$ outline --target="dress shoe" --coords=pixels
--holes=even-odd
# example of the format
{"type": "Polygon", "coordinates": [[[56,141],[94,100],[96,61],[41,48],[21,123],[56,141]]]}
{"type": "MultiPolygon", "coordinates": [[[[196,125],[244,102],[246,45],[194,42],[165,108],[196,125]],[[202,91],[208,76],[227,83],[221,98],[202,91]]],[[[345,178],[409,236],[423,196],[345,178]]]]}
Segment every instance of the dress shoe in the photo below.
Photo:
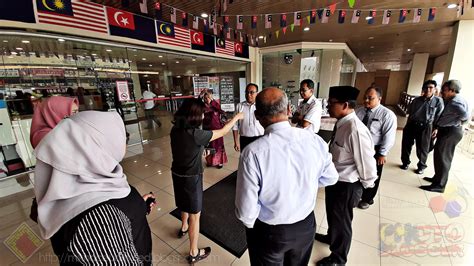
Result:
{"type": "Polygon", "coordinates": [[[370,206],[370,204],[364,201],[360,201],[358,205],[358,208],[363,209],[368,209],[370,206]]]}
{"type": "Polygon", "coordinates": [[[320,242],[323,243],[330,245],[330,243],[329,236],[327,235],[322,234],[318,233],[316,233],[315,236],[315,240],[320,242]]]}
{"type": "Polygon", "coordinates": [[[322,259],[317,262],[316,261],[316,266],[341,266],[346,264],[344,263],[337,262],[330,256],[329,256],[322,259]]]}
{"type": "Polygon", "coordinates": [[[427,191],[440,193],[444,193],[444,188],[442,187],[432,185],[428,185],[426,186],[420,186],[420,188],[427,191]]]}
{"type": "Polygon", "coordinates": [[[425,177],[422,179],[429,182],[433,182],[434,180],[434,178],[432,177],[425,177]]]}
{"type": "Polygon", "coordinates": [[[405,170],[407,170],[409,166],[408,164],[402,164],[400,167],[400,169],[405,170]]]}
{"type": "Polygon", "coordinates": [[[419,175],[422,175],[424,172],[424,170],[420,168],[419,168],[414,171],[414,172],[419,175]]]}

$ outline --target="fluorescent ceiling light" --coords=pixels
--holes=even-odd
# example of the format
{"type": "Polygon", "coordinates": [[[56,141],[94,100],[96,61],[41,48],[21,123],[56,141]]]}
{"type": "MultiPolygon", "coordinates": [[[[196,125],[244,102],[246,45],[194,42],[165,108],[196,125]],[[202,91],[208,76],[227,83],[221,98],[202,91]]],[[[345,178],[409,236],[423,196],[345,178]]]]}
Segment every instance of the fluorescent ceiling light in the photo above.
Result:
{"type": "Polygon", "coordinates": [[[453,3],[451,5],[450,3],[447,7],[447,8],[452,9],[457,7],[457,4],[453,3]]]}
{"type": "Polygon", "coordinates": [[[307,31],[311,30],[310,29],[309,27],[306,27],[302,30],[307,31]]]}
{"type": "Polygon", "coordinates": [[[208,17],[208,14],[207,13],[203,13],[202,12],[201,17],[206,18],[208,17]]]}

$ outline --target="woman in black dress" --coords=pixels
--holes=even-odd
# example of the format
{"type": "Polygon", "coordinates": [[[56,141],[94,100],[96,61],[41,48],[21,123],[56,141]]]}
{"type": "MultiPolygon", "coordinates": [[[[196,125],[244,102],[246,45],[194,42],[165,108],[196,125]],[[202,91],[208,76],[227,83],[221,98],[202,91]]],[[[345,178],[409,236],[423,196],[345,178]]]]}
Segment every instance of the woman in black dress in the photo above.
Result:
{"type": "Polygon", "coordinates": [[[202,160],[204,148],[209,142],[222,137],[230,131],[232,127],[238,120],[243,118],[243,114],[239,113],[221,129],[217,130],[201,130],[205,106],[202,100],[192,98],[185,100],[174,116],[174,125],[170,133],[173,162],[171,167],[176,206],[180,209],[181,213],[182,226],[178,233],[178,237],[183,237],[189,230],[190,248],[188,259],[189,263],[193,263],[201,260],[207,257],[210,253],[211,249],[208,247],[202,249],[198,249],[199,225],[200,214],[202,207],[203,185],[203,171],[202,160]]]}

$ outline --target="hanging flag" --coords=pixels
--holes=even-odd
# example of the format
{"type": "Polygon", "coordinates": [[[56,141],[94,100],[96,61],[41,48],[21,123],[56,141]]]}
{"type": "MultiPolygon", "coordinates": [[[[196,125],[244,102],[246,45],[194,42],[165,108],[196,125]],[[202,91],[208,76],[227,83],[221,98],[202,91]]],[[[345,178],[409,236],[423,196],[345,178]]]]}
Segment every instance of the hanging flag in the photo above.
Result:
{"type": "Polygon", "coordinates": [[[248,43],[249,43],[249,35],[247,34],[245,34],[245,42],[248,43]]]}
{"type": "MultiPolygon", "coordinates": [[[[130,38],[147,42],[156,43],[156,36],[155,25],[154,20],[143,16],[137,15],[117,9],[109,7],[106,7],[110,35],[130,38]]],[[[91,12],[87,13],[90,17],[91,12]]],[[[89,2],[86,3],[90,4],[89,2]]]]}
{"type": "Polygon", "coordinates": [[[334,13],[336,9],[336,5],[337,5],[335,2],[333,5],[332,3],[329,7],[329,9],[331,13],[331,15],[334,14],[334,13]]]}
{"type": "Polygon", "coordinates": [[[310,11],[310,22],[308,23],[313,24],[316,22],[316,17],[317,13],[315,9],[314,9],[310,11]]]}
{"type": "Polygon", "coordinates": [[[218,30],[217,26],[214,22],[213,33],[213,34],[217,36],[218,30]]]}
{"type": "Polygon", "coordinates": [[[287,23],[287,15],[285,14],[281,14],[280,23],[280,27],[286,27],[287,23]]]}
{"type": "Polygon", "coordinates": [[[399,20],[398,22],[400,23],[404,23],[408,12],[407,9],[401,9],[400,11],[399,20]]]}
{"type": "Polygon", "coordinates": [[[176,24],[176,8],[171,7],[173,8],[170,9],[170,14],[171,22],[174,22],[172,23],[176,24]]]}
{"type": "Polygon", "coordinates": [[[419,23],[420,21],[420,20],[422,13],[422,9],[420,8],[416,9],[413,11],[415,12],[414,14],[413,23],[419,23]]]}
{"type": "Polygon", "coordinates": [[[183,12],[182,15],[182,25],[183,27],[187,27],[188,25],[188,14],[185,12],[183,12]]]}
{"type": "Polygon", "coordinates": [[[266,16],[265,14],[265,28],[267,29],[272,27],[272,16],[271,14],[267,14],[266,16]]]}
{"type": "MultiPolygon", "coordinates": [[[[63,5],[61,8],[53,4],[53,1],[46,1],[36,0],[38,23],[49,24],[102,33],[108,34],[106,14],[104,12],[104,6],[95,3],[66,0],[61,1],[63,5]],[[92,15],[95,19],[89,19],[92,15]]],[[[19,6],[27,7],[28,5],[24,0],[16,1],[1,1],[0,8],[0,19],[10,19],[18,21],[27,22],[29,18],[22,12],[28,12],[28,10],[18,10],[19,6]],[[10,17],[11,14],[7,14],[7,12],[13,13],[17,11],[21,13],[14,13],[19,17],[17,18],[10,17]]],[[[110,24],[118,26],[128,26],[133,23],[133,14],[129,13],[123,13],[123,16],[117,16],[117,22],[113,24],[115,21],[113,17],[108,19],[110,24]]],[[[117,12],[121,10],[115,9],[117,12]]]]}
{"type": "Polygon", "coordinates": [[[239,32],[239,40],[240,42],[244,42],[244,40],[242,32],[239,32]]]}
{"type": "Polygon", "coordinates": [[[209,28],[213,29],[216,28],[215,21],[215,11],[212,11],[209,19],[209,28]]]}
{"type": "Polygon", "coordinates": [[[346,15],[346,11],[344,10],[339,10],[339,14],[338,21],[339,24],[343,24],[345,20],[346,15]]]}
{"type": "Polygon", "coordinates": [[[225,30],[226,28],[226,31],[229,27],[229,16],[224,16],[223,19],[223,26],[225,30]]]}
{"type": "Polygon", "coordinates": [[[322,23],[328,23],[329,18],[331,14],[329,9],[324,9],[324,14],[321,20],[322,23]]]}
{"type": "Polygon", "coordinates": [[[231,39],[231,34],[230,29],[227,29],[226,32],[226,37],[227,39],[231,39]]]}
{"type": "Polygon", "coordinates": [[[227,8],[227,4],[226,0],[223,0],[223,12],[226,12],[227,8]]]}
{"type": "Polygon", "coordinates": [[[376,12],[376,10],[373,10],[369,11],[368,21],[367,19],[368,24],[373,24],[375,20],[376,12]]]}
{"type": "Polygon", "coordinates": [[[310,23],[310,16],[306,16],[307,22],[309,25],[310,23]]]}
{"type": "Polygon", "coordinates": [[[193,16],[193,29],[197,29],[195,30],[199,29],[199,17],[197,16],[193,16]]]}
{"type": "Polygon", "coordinates": [[[173,24],[168,22],[156,21],[156,25],[158,32],[158,43],[186,48],[191,48],[191,41],[190,34],[189,30],[173,24]]]}
{"type": "MultiPolygon", "coordinates": [[[[436,8],[430,8],[429,10],[428,21],[433,21],[435,18],[436,12],[436,8]]],[[[473,2],[474,4],[474,1],[473,2]]]]}
{"type": "Polygon", "coordinates": [[[279,30],[275,31],[276,38],[278,39],[279,37],[279,30]]]}
{"type": "Polygon", "coordinates": [[[349,7],[352,8],[354,7],[355,1],[356,0],[348,0],[349,7]]]}
{"type": "Polygon", "coordinates": [[[385,10],[384,13],[383,17],[382,24],[389,24],[390,19],[391,15],[391,10],[385,10]]]}
{"type": "Polygon", "coordinates": [[[148,0],[139,0],[139,5],[141,13],[148,14],[147,1],[148,0]]]}
{"type": "Polygon", "coordinates": [[[242,30],[243,28],[243,17],[242,15],[238,15],[236,20],[237,22],[236,27],[238,30],[242,30]]]}
{"type": "Polygon", "coordinates": [[[216,38],[216,53],[221,54],[230,55],[228,56],[233,56],[235,55],[234,48],[234,44],[232,41],[226,40],[223,38],[216,38]]]}
{"type": "Polygon", "coordinates": [[[322,20],[324,14],[324,10],[322,9],[318,9],[317,11],[318,19],[321,20],[322,20]]]}
{"type": "Polygon", "coordinates": [[[290,29],[293,33],[294,30],[295,24],[291,24],[290,27],[290,29]]]}
{"type": "Polygon", "coordinates": [[[205,34],[206,33],[209,31],[209,24],[207,19],[203,19],[203,25],[205,34]]]}
{"type": "Polygon", "coordinates": [[[198,31],[190,30],[190,35],[191,43],[192,45],[196,45],[203,46],[204,44],[204,35],[203,33],[198,31]]]}
{"type": "Polygon", "coordinates": [[[156,2],[154,5],[155,13],[155,19],[160,20],[162,19],[162,8],[160,2],[156,2]]]}
{"type": "Polygon", "coordinates": [[[251,19],[251,28],[254,29],[257,27],[257,16],[252,16],[251,19]]]}
{"type": "Polygon", "coordinates": [[[358,23],[361,15],[361,10],[354,10],[353,15],[351,21],[351,23],[358,23]]]}
{"type": "Polygon", "coordinates": [[[301,12],[294,12],[294,23],[292,23],[296,26],[300,26],[301,24],[301,12]]]}
{"type": "Polygon", "coordinates": [[[286,34],[287,28],[288,27],[283,27],[282,30],[284,34],[286,34]]]}

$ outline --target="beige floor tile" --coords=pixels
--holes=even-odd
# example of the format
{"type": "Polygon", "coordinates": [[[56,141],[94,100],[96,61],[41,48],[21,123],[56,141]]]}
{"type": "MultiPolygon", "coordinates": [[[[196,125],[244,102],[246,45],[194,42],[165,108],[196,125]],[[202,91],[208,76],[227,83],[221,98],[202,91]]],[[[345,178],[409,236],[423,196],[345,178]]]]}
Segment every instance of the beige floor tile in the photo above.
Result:
{"type": "Polygon", "coordinates": [[[13,263],[17,262],[21,263],[21,261],[13,254],[11,250],[6,247],[3,243],[4,240],[2,238],[2,242],[0,245],[0,265],[9,265],[13,263]]]}
{"type": "MultiPolygon", "coordinates": [[[[316,223],[317,227],[321,226],[324,223],[323,220],[326,220],[326,216],[325,201],[321,199],[317,198],[316,203],[314,210],[315,215],[316,219],[316,223]]],[[[327,221],[326,224],[327,226],[327,221]]]]}
{"type": "Polygon", "coordinates": [[[132,174],[128,173],[126,173],[127,177],[127,180],[129,184],[134,186],[139,183],[142,182],[143,182],[143,180],[137,177],[132,174]]]}
{"type": "Polygon", "coordinates": [[[474,244],[470,243],[457,243],[459,244],[453,246],[451,251],[450,253],[450,257],[452,264],[457,266],[466,265],[464,266],[472,265],[474,261],[474,244]]]}
{"type": "Polygon", "coordinates": [[[154,221],[150,223],[150,227],[151,231],[163,241],[170,246],[175,249],[185,242],[188,243],[188,237],[187,235],[182,238],[181,239],[177,238],[177,233],[181,226],[181,221],[168,214],[162,216],[154,221]]]}
{"type": "Polygon", "coordinates": [[[402,258],[388,254],[385,254],[381,256],[381,266],[400,266],[417,265],[419,265],[415,263],[410,261],[403,258],[402,258]]]}
{"type": "Polygon", "coordinates": [[[429,207],[425,207],[420,205],[398,199],[381,196],[381,202],[384,202],[380,209],[380,217],[388,220],[403,223],[420,224],[437,225],[434,215],[432,211],[429,207]]]}
{"type": "MultiPolygon", "coordinates": [[[[331,253],[328,245],[321,243],[317,241],[314,241],[311,255],[310,260],[308,264],[311,265],[315,265],[317,261],[321,260],[321,259],[330,255],[331,253]]],[[[325,230],[324,232],[321,233],[325,233],[325,230]]]]}
{"type": "Polygon", "coordinates": [[[419,189],[418,186],[411,186],[397,183],[385,180],[381,180],[380,183],[379,190],[380,196],[387,196],[387,197],[403,199],[405,201],[413,203],[424,206],[428,206],[428,202],[425,195],[424,190],[419,189]]]}
{"type": "Polygon", "coordinates": [[[474,221],[471,217],[461,216],[451,218],[444,212],[435,213],[436,219],[439,225],[440,229],[443,234],[445,241],[448,246],[457,244],[459,242],[464,242],[474,244],[474,221]]]}
{"type": "Polygon", "coordinates": [[[173,210],[176,208],[174,197],[171,196],[167,193],[161,190],[157,192],[155,192],[156,201],[157,205],[153,209],[152,213],[150,213],[148,217],[148,221],[149,223],[153,221],[162,216],[167,215],[173,210]]]}
{"type": "Polygon", "coordinates": [[[159,173],[159,171],[163,172],[170,169],[165,166],[161,164],[144,158],[145,159],[124,163],[124,169],[128,172],[142,179],[149,177],[155,174],[159,173]]]}
{"type": "Polygon", "coordinates": [[[364,210],[357,208],[354,209],[354,212],[361,212],[366,213],[377,216],[377,218],[380,214],[380,207],[383,203],[380,200],[378,193],[374,199],[374,204],[370,205],[369,208],[364,210]]]}
{"type": "Polygon", "coordinates": [[[163,260],[170,254],[173,252],[173,248],[172,248],[154,234],[152,232],[152,258],[153,264],[156,264],[163,260]]]}
{"type": "MultiPolygon", "coordinates": [[[[381,180],[386,181],[407,185],[413,187],[417,187],[421,185],[421,181],[420,183],[421,178],[410,170],[408,170],[402,174],[401,173],[402,170],[397,165],[391,164],[393,165],[385,165],[383,171],[381,180]]],[[[380,193],[380,189],[379,187],[379,191],[380,193]]]]}
{"type": "Polygon", "coordinates": [[[239,159],[234,157],[229,156],[228,159],[228,163],[224,164],[224,168],[232,172],[237,171],[238,166],[239,162],[239,159]]]}
{"type": "MultiPolygon", "coordinates": [[[[206,259],[199,262],[199,265],[230,265],[237,258],[231,254],[221,247],[206,237],[200,234],[198,242],[198,247],[202,248],[207,246],[211,247],[211,254],[206,259]]],[[[180,254],[185,257],[189,254],[189,243],[184,243],[175,250],[180,254]]]]}
{"type": "Polygon", "coordinates": [[[204,179],[204,181],[210,184],[214,184],[218,182],[232,173],[232,172],[224,168],[218,169],[214,167],[205,167],[203,175],[204,179]]]}
{"type": "Polygon", "coordinates": [[[352,228],[353,234],[352,239],[360,242],[377,249],[380,245],[379,224],[380,226],[379,217],[366,213],[362,211],[354,211],[354,218],[352,222],[352,228]]]}
{"type": "Polygon", "coordinates": [[[157,187],[162,189],[172,184],[172,178],[171,171],[165,171],[161,172],[161,171],[156,174],[152,176],[145,179],[143,180],[157,187]]]}
{"type": "MultiPolygon", "coordinates": [[[[184,256],[175,251],[174,250],[172,253],[168,255],[165,259],[161,261],[158,265],[189,265],[187,261],[184,256]]],[[[199,264],[201,264],[200,262],[199,264]]]]}
{"type": "Polygon", "coordinates": [[[380,265],[380,251],[377,249],[360,242],[353,239],[350,250],[348,256],[348,261],[347,265],[349,266],[353,265],[362,266],[375,266],[380,265]]]}

